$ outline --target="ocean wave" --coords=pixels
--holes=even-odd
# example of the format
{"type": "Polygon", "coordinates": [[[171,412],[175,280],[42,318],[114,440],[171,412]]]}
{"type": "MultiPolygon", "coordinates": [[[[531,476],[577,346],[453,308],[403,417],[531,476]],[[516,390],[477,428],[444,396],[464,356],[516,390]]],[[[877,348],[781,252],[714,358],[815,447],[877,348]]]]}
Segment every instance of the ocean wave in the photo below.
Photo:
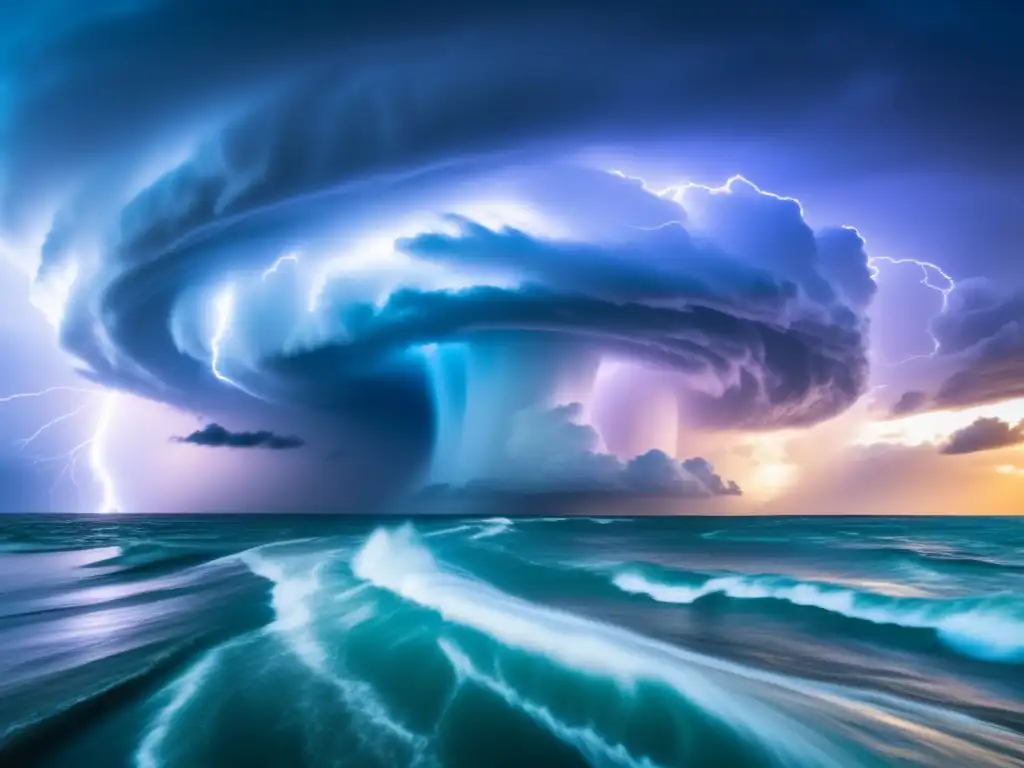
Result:
{"type": "Polygon", "coordinates": [[[523,696],[504,680],[479,670],[469,657],[455,644],[442,638],[437,643],[453,667],[460,681],[469,680],[499,696],[507,705],[526,714],[533,720],[565,742],[573,746],[586,756],[589,764],[593,766],[625,766],[629,768],[659,768],[657,764],[645,757],[634,758],[623,744],[610,742],[594,728],[567,724],[551,712],[549,708],[523,696]]]}
{"type": "Polygon", "coordinates": [[[156,657],[144,666],[96,690],[81,696],[51,711],[37,715],[26,721],[13,725],[0,735],[0,765],[30,765],[56,741],[65,740],[135,700],[142,692],[163,678],[195,654],[209,640],[205,636],[183,644],[156,657]]]}
{"type": "Polygon", "coordinates": [[[27,554],[48,553],[79,550],[81,547],[73,546],[67,546],[65,547],[27,542],[7,541],[0,541],[0,555],[4,555],[9,554],[14,555],[27,554]]]}
{"type": "MultiPolygon", "coordinates": [[[[861,766],[857,751],[850,752],[844,743],[832,743],[806,721],[827,702],[810,684],[698,654],[617,627],[529,602],[500,591],[486,583],[446,570],[408,525],[395,530],[377,529],[351,561],[355,575],[412,603],[435,610],[447,622],[477,631],[503,647],[522,651],[586,675],[591,675],[617,685],[625,698],[633,697],[637,684],[662,685],[719,722],[750,743],[760,745],[769,763],[780,762],[796,766],[861,766]],[[788,700],[800,714],[790,714],[777,706],[779,698],[788,700]]],[[[467,674],[466,664],[453,657],[457,672],[467,674]]],[[[885,723],[885,716],[877,715],[876,723],[885,723]]],[[[545,720],[539,709],[532,714],[545,720]]],[[[865,709],[860,716],[874,717],[865,709]]],[[[491,680],[488,686],[502,685],[491,680]]]]}
{"type": "Polygon", "coordinates": [[[477,540],[493,537],[510,531],[514,525],[513,521],[505,517],[487,518],[481,522],[486,525],[480,530],[469,538],[476,541],[477,540]]]}
{"type": "MultiPolygon", "coordinates": [[[[339,535],[278,541],[223,555],[224,596],[245,616],[139,677],[0,743],[0,764],[28,765],[83,743],[86,753],[121,721],[129,725],[116,736],[117,764],[142,768],[215,764],[225,755],[249,764],[351,764],[411,768],[447,765],[548,765],[635,768],[784,765],[793,768],[968,765],[987,768],[1024,764],[1024,742],[1012,704],[942,687],[948,677],[935,676],[935,696],[919,696],[922,689],[877,683],[884,691],[857,690],[834,682],[851,677],[823,672],[833,682],[813,681],[698,653],[642,633],[670,631],[662,621],[685,609],[657,608],[647,598],[683,605],[709,598],[702,609],[735,605],[733,595],[708,590],[714,580],[741,578],[780,588],[786,577],[703,573],[646,564],[650,549],[608,548],[604,528],[600,553],[529,546],[536,530],[514,516],[513,547],[479,545],[470,537],[508,518],[429,521],[424,535],[411,526],[379,529],[361,540],[339,535]],[[626,596],[641,584],[622,581],[624,574],[643,577],[645,598],[626,596]],[[635,620],[640,615],[657,616],[650,624],[635,620]]],[[[937,670],[954,658],[935,658],[937,643],[924,630],[873,629],[794,601],[755,603],[744,604],[818,625],[866,635],[924,640],[937,670]]],[[[813,582],[817,588],[852,592],[906,607],[915,604],[876,585],[813,582]]],[[[971,668],[1001,682],[1005,668],[972,663],[971,668]]],[[[212,568],[207,564],[186,570],[207,588],[212,568]]],[[[574,517],[571,533],[596,534],[591,522],[574,517]]],[[[828,638],[822,638],[815,657],[833,659],[828,638]]],[[[215,603],[218,627],[227,619],[226,603],[215,603]]],[[[132,583],[132,589],[154,588],[161,580],[132,583]]],[[[857,680],[880,681],[870,666],[857,680]]],[[[744,641],[758,645],[765,637],[753,631],[744,641]]],[[[790,578],[790,586],[812,583],[790,578]]]]}
{"type": "Polygon", "coordinates": [[[792,537],[788,536],[778,536],[758,535],[746,533],[733,532],[722,530],[713,530],[700,534],[700,538],[707,540],[713,540],[725,542],[745,544],[777,544],[781,543],[792,544],[792,537]]]}
{"type": "Polygon", "coordinates": [[[951,550],[944,550],[933,548],[926,549],[910,546],[877,545],[869,543],[858,543],[851,545],[845,545],[844,549],[853,549],[870,553],[874,555],[885,556],[912,561],[920,564],[945,570],[960,569],[1005,572],[1024,572],[1024,563],[993,556],[986,556],[951,550]]]}
{"type": "Polygon", "coordinates": [[[467,540],[480,540],[499,535],[511,530],[516,523],[507,517],[492,517],[462,523],[452,526],[428,531],[423,534],[424,538],[428,538],[452,536],[456,534],[466,534],[467,540]]]}
{"type": "MultiPolygon", "coordinates": [[[[331,655],[317,636],[315,599],[323,592],[322,573],[340,550],[326,550],[312,555],[274,558],[264,547],[243,552],[242,559],[254,574],[272,583],[271,602],[275,617],[266,630],[282,639],[285,646],[308,672],[334,689],[347,709],[364,727],[355,730],[360,742],[387,763],[396,765],[399,757],[393,748],[399,746],[404,761],[408,766],[433,764],[428,737],[411,730],[399,721],[369,683],[344,674],[332,664],[331,655]]],[[[339,594],[331,595],[335,601],[347,601],[365,591],[367,584],[357,584],[339,594]]],[[[365,605],[353,612],[361,622],[370,616],[372,609],[365,605]]]]}
{"type": "Polygon", "coordinates": [[[424,538],[429,538],[443,536],[450,536],[459,533],[479,530],[479,526],[472,524],[461,524],[436,530],[432,530],[424,534],[424,538]]]}
{"type": "Polygon", "coordinates": [[[458,677],[473,680],[588,757],[607,756],[591,765],[623,765],[610,755],[629,756],[626,764],[643,765],[646,758],[666,765],[706,763],[690,752],[665,759],[637,746],[636,735],[648,723],[660,723],[683,750],[714,743],[714,751],[747,745],[761,756],[751,763],[748,753],[734,763],[725,757],[710,764],[751,764],[848,768],[880,764],[1005,766],[1008,754],[1024,759],[1024,742],[1020,736],[963,714],[870,691],[787,676],[696,653],[618,626],[534,603],[500,590],[469,572],[451,570],[424,544],[411,524],[395,529],[376,529],[351,559],[353,575],[403,599],[407,604],[432,610],[451,630],[469,633],[454,639],[443,630],[437,641],[458,677]],[[562,719],[557,704],[564,704],[572,689],[590,703],[582,717],[562,719]],[[735,736],[730,742],[715,741],[715,730],[692,730],[695,722],[714,722],[735,736]],[[524,688],[518,691],[502,669],[517,673],[524,688]],[[491,659],[482,667],[473,656],[481,654],[491,659]],[[463,643],[478,650],[472,657],[463,643]]]}
{"type": "Polygon", "coordinates": [[[160,709],[155,719],[145,734],[134,756],[134,761],[137,768],[159,768],[162,764],[160,758],[164,743],[175,720],[179,715],[197,695],[214,668],[224,648],[223,646],[211,650],[205,654],[169,687],[168,700],[160,709]]]}
{"type": "Polygon", "coordinates": [[[88,563],[85,568],[107,568],[116,569],[114,574],[118,580],[134,576],[145,576],[158,574],[203,564],[224,556],[223,550],[194,547],[185,545],[151,542],[140,542],[121,546],[118,554],[88,563]]]}
{"type": "Polygon", "coordinates": [[[692,574],[678,574],[674,580],[651,576],[638,568],[627,568],[617,572],[611,581],[622,591],[646,596],[663,603],[691,604],[704,597],[718,595],[737,600],[775,600],[802,607],[818,609],[849,618],[879,624],[933,630],[946,645],[960,653],[987,661],[1010,662],[1024,661],[1024,597],[1015,594],[949,599],[914,597],[900,597],[778,575],[735,575],[703,577],[692,574]]]}

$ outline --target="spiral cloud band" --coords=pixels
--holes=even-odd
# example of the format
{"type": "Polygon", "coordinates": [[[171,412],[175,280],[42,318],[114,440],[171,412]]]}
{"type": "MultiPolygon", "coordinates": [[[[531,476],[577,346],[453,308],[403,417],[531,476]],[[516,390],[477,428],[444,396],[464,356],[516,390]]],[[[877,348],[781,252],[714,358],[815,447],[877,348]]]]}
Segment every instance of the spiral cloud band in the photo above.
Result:
{"type": "MultiPolygon", "coordinates": [[[[166,51],[168,66],[161,71],[129,32],[141,11],[119,8],[79,33],[113,40],[108,62],[81,62],[18,94],[18,114],[36,114],[136,57],[141,80],[132,93],[102,93],[107,105],[66,99],[61,118],[37,121],[33,136],[10,127],[15,153],[2,186],[6,241],[39,244],[36,301],[59,326],[62,343],[92,381],[212,417],[292,411],[318,415],[320,425],[353,424],[405,434],[427,446],[434,481],[459,482],[502,474],[521,414],[574,403],[571,424],[582,426],[603,365],[624,365],[667,378],[686,422],[695,428],[764,429],[815,424],[842,412],[863,393],[868,378],[866,312],[874,291],[863,240],[853,228],[811,229],[798,201],[766,192],[740,176],[714,188],[688,183],[662,191],[586,158],[596,144],[637,142],[687,116],[681,95],[700,93],[700,80],[677,49],[653,41],[646,53],[596,36],[568,35],[561,50],[541,46],[531,61],[520,56],[539,30],[502,27],[493,18],[460,46],[478,53],[474,69],[453,58],[447,31],[425,41],[426,20],[388,32],[389,46],[361,47],[353,30],[340,52],[314,35],[308,51],[296,51],[277,38],[221,41],[223,45],[166,51]]],[[[690,464],[709,488],[735,491],[702,464],[690,464]]],[[[604,449],[599,436],[570,450],[598,457],[604,449]]],[[[377,20],[354,20],[354,28],[381,36],[377,20]]],[[[183,24],[192,4],[182,3],[172,16],[183,24]]],[[[72,40],[56,53],[78,56],[72,40]]]]}

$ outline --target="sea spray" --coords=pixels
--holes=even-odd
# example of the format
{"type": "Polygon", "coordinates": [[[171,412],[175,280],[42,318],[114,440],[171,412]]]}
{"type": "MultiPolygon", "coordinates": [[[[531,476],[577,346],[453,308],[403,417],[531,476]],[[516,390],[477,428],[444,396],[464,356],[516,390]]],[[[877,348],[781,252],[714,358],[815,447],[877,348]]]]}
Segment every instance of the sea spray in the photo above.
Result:
{"type": "MultiPolygon", "coordinates": [[[[329,552],[311,556],[276,559],[265,551],[254,550],[243,555],[243,561],[258,575],[272,582],[272,601],[276,618],[267,629],[280,636],[294,655],[314,676],[335,688],[344,704],[364,727],[358,732],[359,739],[366,747],[391,760],[389,740],[396,740],[412,753],[409,763],[415,765],[427,762],[428,740],[423,736],[412,732],[395,718],[370,684],[343,674],[334,668],[328,654],[316,637],[313,626],[317,615],[313,600],[322,592],[321,572],[328,564],[333,553],[329,552]],[[384,737],[384,743],[374,735],[384,737]]],[[[365,590],[365,585],[356,585],[335,597],[336,601],[351,598],[365,590]]],[[[355,609],[357,621],[366,620],[372,609],[365,605],[355,609]]]]}

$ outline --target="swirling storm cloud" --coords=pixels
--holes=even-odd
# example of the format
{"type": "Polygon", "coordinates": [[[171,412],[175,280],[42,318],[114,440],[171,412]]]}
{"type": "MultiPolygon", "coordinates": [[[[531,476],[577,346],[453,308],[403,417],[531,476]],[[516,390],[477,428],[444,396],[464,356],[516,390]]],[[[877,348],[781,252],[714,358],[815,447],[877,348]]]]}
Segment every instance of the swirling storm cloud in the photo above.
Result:
{"type": "MultiPolygon", "coordinates": [[[[334,3],[247,6],[179,1],[36,6],[6,43],[5,156],[0,197],[6,247],[38,253],[31,294],[83,376],[96,385],[195,413],[225,433],[295,434],[296,455],[329,434],[374,467],[362,479],[375,489],[489,483],[509,488],[678,492],[683,496],[734,495],[740,489],[687,450],[684,432],[668,453],[624,442],[618,422],[670,420],[689,430],[760,431],[810,427],[844,413],[869,388],[870,307],[877,287],[864,238],[846,221],[811,225],[799,201],[761,188],[743,176],[661,187],[599,159],[598,147],[640,147],[684,134],[768,130],[765,102],[796,111],[841,88],[849,74],[837,58],[809,68],[822,49],[810,43],[765,63],[766,44],[752,38],[748,55],[725,55],[719,37],[746,34],[726,23],[726,9],[678,16],[659,4],[639,13],[620,8],[420,6],[345,9],[334,3]],[[729,93],[728,106],[711,108],[716,93],[729,93]],[[667,395],[644,398],[644,381],[667,395]]],[[[791,3],[815,29],[844,29],[848,11],[791,3]]]]}

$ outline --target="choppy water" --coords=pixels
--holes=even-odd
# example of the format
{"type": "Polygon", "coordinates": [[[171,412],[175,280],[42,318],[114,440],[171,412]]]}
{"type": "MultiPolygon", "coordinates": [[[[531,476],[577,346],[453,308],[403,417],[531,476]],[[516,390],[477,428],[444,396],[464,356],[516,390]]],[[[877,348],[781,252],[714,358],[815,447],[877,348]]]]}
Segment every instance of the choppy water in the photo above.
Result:
{"type": "Polygon", "coordinates": [[[0,518],[0,764],[23,766],[382,766],[599,766],[1024,766],[1024,519],[812,519],[632,518],[395,520],[312,517],[69,518],[0,518]]]}

